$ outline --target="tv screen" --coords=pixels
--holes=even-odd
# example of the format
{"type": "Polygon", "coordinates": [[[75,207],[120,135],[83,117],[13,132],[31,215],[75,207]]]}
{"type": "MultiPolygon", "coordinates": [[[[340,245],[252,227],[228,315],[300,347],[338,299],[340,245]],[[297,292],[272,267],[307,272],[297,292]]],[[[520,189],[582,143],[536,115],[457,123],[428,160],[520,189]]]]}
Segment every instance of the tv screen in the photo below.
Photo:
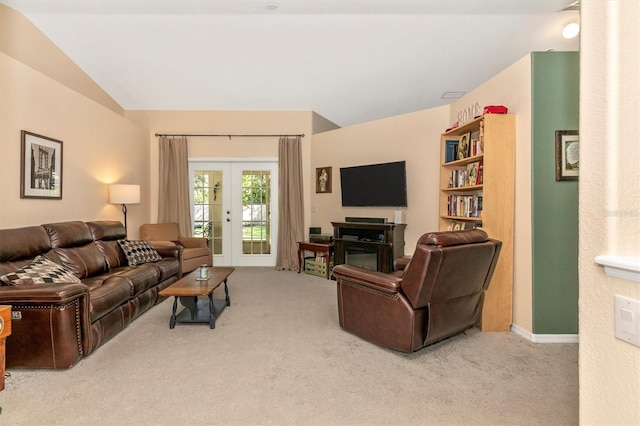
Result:
{"type": "Polygon", "coordinates": [[[342,206],[364,206],[407,207],[406,171],[405,161],[340,168],[342,206]]]}

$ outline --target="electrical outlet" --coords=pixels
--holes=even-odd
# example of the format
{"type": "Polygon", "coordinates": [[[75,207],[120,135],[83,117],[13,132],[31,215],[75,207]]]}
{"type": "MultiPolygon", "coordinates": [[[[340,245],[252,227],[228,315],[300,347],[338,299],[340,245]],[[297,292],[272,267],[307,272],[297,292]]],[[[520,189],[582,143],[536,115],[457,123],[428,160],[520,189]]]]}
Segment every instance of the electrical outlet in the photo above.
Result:
{"type": "Polygon", "coordinates": [[[614,323],[615,331],[615,337],[639,347],[640,347],[640,300],[633,299],[618,295],[615,295],[615,319],[614,323]]]}

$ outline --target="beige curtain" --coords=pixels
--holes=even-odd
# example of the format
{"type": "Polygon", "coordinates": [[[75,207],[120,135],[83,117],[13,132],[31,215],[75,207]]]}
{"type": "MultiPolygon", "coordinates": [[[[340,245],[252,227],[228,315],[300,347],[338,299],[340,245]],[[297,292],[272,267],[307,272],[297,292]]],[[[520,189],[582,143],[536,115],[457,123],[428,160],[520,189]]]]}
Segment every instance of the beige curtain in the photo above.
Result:
{"type": "Polygon", "coordinates": [[[302,169],[301,137],[291,138],[281,137],[279,141],[279,221],[276,269],[281,270],[298,270],[297,242],[304,240],[302,169]]]}
{"type": "Polygon", "coordinates": [[[171,137],[161,136],[159,142],[159,196],[158,223],[165,223],[174,222],[178,223],[181,236],[191,236],[191,210],[189,196],[188,153],[187,137],[171,137]]]}

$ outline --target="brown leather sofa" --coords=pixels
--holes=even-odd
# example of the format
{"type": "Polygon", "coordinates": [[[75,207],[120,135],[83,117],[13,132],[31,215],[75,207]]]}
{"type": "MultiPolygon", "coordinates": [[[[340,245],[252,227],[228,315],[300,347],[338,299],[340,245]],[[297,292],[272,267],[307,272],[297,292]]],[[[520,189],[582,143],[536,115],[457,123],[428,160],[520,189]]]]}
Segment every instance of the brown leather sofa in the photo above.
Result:
{"type": "Polygon", "coordinates": [[[160,223],[156,224],[144,224],[140,226],[140,234],[142,239],[150,242],[155,247],[181,245],[183,248],[180,259],[181,265],[181,270],[183,274],[193,271],[202,265],[212,266],[212,254],[207,244],[206,238],[180,236],[179,227],[177,223],[160,223]]]}
{"type": "Polygon", "coordinates": [[[136,318],[163,299],[158,297],[158,292],[176,281],[179,275],[179,247],[163,247],[156,249],[162,260],[131,266],[117,241],[126,238],[126,230],[120,222],[108,221],[84,222],[74,221],[0,230],[0,276],[13,272],[28,264],[39,255],[63,266],[82,282],[72,283],[38,284],[0,285],[0,305],[12,305],[12,334],[6,345],[6,368],[34,368],[65,369],[76,364],[122,330],[136,318]]]}
{"type": "Polygon", "coordinates": [[[428,233],[419,237],[414,254],[409,258],[400,258],[396,263],[401,269],[389,274],[349,265],[336,265],[333,271],[337,281],[339,323],[342,328],[364,339],[384,347],[404,352],[412,352],[431,344],[455,335],[480,324],[484,294],[490,282],[501,248],[501,242],[489,239],[483,230],[466,230],[428,233]]]}

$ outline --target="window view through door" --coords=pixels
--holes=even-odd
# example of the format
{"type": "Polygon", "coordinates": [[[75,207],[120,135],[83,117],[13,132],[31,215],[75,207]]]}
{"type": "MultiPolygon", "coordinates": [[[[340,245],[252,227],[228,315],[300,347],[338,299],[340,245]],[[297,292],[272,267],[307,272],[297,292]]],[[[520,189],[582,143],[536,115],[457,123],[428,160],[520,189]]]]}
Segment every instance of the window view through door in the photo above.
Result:
{"type": "Polygon", "coordinates": [[[204,237],[208,239],[208,244],[214,255],[221,255],[223,250],[222,245],[223,241],[222,212],[222,171],[195,170],[193,174],[193,235],[196,237],[204,237]]]}
{"type": "Polygon", "coordinates": [[[202,162],[192,162],[190,166],[193,212],[193,235],[207,238],[214,257],[214,265],[225,266],[275,266],[274,246],[277,229],[277,162],[232,162],[224,163],[202,162]]]}
{"type": "Polygon", "coordinates": [[[271,206],[271,174],[269,170],[257,171],[242,170],[242,254],[271,254],[271,228],[270,224],[271,206]]]}

